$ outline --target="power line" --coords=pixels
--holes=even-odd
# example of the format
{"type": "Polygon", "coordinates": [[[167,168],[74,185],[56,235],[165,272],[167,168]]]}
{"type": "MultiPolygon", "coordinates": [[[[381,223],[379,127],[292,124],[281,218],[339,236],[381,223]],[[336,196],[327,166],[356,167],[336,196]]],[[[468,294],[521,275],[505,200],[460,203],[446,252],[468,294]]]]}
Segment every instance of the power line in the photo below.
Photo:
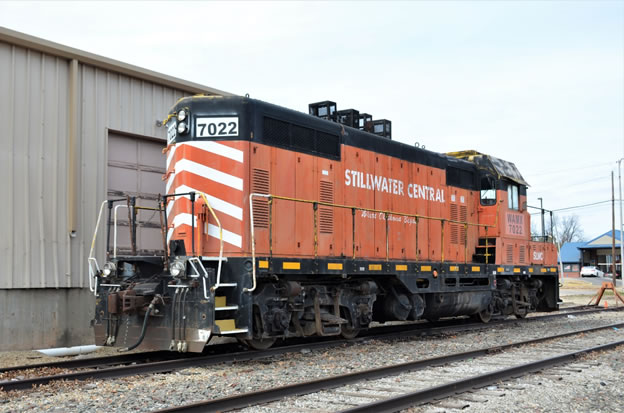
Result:
{"type": "Polygon", "coordinates": [[[533,174],[528,174],[525,176],[530,177],[535,177],[553,174],[575,170],[594,168],[598,166],[604,166],[611,165],[611,162],[607,163],[602,162],[604,163],[600,163],[577,167],[568,168],[557,170],[543,171],[539,171],[533,174]]]}
{"type": "Polygon", "coordinates": [[[606,201],[601,201],[593,203],[568,207],[556,209],[551,210],[554,212],[576,209],[598,205],[612,202],[612,200],[604,200],[606,201]]]}

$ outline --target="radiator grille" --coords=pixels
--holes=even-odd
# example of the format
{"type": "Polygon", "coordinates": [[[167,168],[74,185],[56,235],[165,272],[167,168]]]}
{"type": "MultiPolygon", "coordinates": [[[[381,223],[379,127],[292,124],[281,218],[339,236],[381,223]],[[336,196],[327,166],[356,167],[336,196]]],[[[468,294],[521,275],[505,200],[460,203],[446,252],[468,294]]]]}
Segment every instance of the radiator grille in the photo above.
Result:
{"type": "Polygon", "coordinates": [[[520,245],[519,248],[519,263],[521,264],[525,264],[526,262],[526,248],[524,245],[520,245]]]}
{"type": "Polygon", "coordinates": [[[513,262],[513,245],[507,245],[506,248],[506,259],[508,264],[512,264],[513,262]]]}
{"type": "MultiPolygon", "coordinates": [[[[450,223],[450,236],[451,244],[459,244],[460,226],[454,223],[450,223]]],[[[450,219],[454,221],[459,221],[459,209],[457,204],[450,204],[450,219]]]]}
{"type": "MultiPolygon", "coordinates": [[[[253,198],[252,202],[253,208],[253,213],[254,227],[261,228],[269,228],[269,213],[268,200],[263,198],[253,198]]],[[[252,174],[252,180],[251,189],[253,193],[265,194],[269,194],[270,186],[269,177],[269,173],[267,170],[259,169],[253,169],[252,174]]]]}
{"type": "MultiPolygon", "coordinates": [[[[333,207],[321,206],[319,208],[319,229],[321,233],[329,234],[333,233],[334,219],[333,207]]],[[[319,199],[321,202],[334,203],[334,190],[332,182],[325,181],[321,181],[319,191],[319,199]]]]}
{"type": "MultiPolygon", "coordinates": [[[[459,241],[462,245],[466,242],[467,230],[467,226],[463,224],[461,225],[460,226],[460,231],[459,235],[460,237],[459,241]]],[[[461,206],[460,207],[460,213],[459,220],[462,222],[466,223],[467,221],[467,206],[463,205],[461,206]]]]}

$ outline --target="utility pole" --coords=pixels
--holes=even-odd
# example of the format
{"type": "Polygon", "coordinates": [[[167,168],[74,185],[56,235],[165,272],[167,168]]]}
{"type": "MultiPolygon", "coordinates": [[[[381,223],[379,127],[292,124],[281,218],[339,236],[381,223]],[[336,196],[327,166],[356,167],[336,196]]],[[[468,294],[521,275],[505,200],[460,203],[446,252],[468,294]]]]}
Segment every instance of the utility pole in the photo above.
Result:
{"type": "Polygon", "coordinates": [[[542,238],[542,242],[544,242],[546,241],[545,236],[545,224],[544,217],[543,200],[540,196],[538,199],[540,201],[541,219],[542,238]]]}
{"type": "Polygon", "coordinates": [[[615,253],[615,208],[614,185],[614,173],[612,170],[611,174],[612,188],[612,263],[611,263],[613,287],[615,291],[616,281],[616,276],[615,253]]]}
{"type": "MultiPolygon", "coordinates": [[[[621,158],[617,161],[618,165],[618,174],[619,186],[620,220],[620,273],[624,277],[624,231],[622,207],[622,193],[621,170],[621,163],[624,159],[624,158],[621,158]]],[[[624,283],[624,278],[622,282],[624,283]]]]}

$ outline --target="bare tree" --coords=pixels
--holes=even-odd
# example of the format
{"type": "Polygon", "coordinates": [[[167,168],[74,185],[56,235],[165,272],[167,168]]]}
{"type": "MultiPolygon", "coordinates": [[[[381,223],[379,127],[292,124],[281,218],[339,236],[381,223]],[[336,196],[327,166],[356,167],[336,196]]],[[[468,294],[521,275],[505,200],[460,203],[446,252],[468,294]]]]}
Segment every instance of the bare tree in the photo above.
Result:
{"type": "Polygon", "coordinates": [[[577,242],[584,241],[584,233],[580,225],[580,221],[578,215],[571,215],[558,218],[554,218],[554,223],[555,239],[562,244],[569,242],[577,242]]]}
{"type": "MultiPolygon", "coordinates": [[[[554,217],[553,221],[555,225],[551,226],[549,214],[545,215],[545,227],[544,231],[546,238],[552,240],[552,227],[554,227],[555,239],[562,244],[569,242],[579,242],[584,241],[585,235],[580,225],[580,220],[577,215],[573,215],[558,217],[554,217]]],[[[539,215],[535,214],[532,218],[531,225],[531,234],[535,240],[541,239],[541,225],[539,215]]]]}

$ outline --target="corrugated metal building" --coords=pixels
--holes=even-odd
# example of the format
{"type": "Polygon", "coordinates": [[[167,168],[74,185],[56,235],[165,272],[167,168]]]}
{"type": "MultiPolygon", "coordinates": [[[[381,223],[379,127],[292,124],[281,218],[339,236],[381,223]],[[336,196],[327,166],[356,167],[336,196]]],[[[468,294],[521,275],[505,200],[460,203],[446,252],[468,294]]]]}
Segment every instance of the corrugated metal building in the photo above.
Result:
{"type": "MultiPolygon", "coordinates": [[[[160,151],[165,145],[166,132],[158,121],[163,119],[172,105],[181,97],[199,93],[229,95],[224,92],[88,53],[0,27],[0,174],[3,184],[2,211],[0,218],[0,350],[37,348],[72,345],[93,342],[90,326],[95,298],[88,288],[87,261],[99,206],[109,196],[128,194],[148,199],[165,190],[161,177],[164,170],[164,157],[160,151]]],[[[139,233],[139,245],[150,250],[150,236],[139,233]]],[[[100,237],[97,248],[100,263],[104,257],[104,240],[100,237]]]]}

